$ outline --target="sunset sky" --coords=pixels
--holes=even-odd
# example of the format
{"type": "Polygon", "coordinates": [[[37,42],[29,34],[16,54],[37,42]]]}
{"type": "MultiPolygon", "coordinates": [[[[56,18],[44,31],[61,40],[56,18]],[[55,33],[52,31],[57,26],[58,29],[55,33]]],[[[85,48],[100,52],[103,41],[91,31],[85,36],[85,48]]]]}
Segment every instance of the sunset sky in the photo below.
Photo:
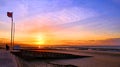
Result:
{"type": "Polygon", "coordinates": [[[10,42],[10,31],[11,19],[6,15],[8,11],[13,12],[14,22],[16,25],[15,38],[15,42],[17,43],[32,44],[37,45],[54,44],[63,45],[61,44],[68,45],[86,45],[84,44],[91,45],[115,45],[119,45],[120,47],[120,0],[0,0],[0,42],[3,43],[1,42],[7,43],[5,42],[10,42]]]}

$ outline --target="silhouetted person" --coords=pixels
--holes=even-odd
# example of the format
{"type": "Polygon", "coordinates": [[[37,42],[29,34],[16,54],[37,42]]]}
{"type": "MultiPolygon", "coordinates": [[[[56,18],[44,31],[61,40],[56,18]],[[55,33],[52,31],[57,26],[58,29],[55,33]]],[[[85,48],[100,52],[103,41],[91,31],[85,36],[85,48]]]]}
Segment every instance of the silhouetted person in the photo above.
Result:
{"type": "Polygon", "coordinates": [[[6,50],[9,50],[9,47],[6,43],[6,50]]]}

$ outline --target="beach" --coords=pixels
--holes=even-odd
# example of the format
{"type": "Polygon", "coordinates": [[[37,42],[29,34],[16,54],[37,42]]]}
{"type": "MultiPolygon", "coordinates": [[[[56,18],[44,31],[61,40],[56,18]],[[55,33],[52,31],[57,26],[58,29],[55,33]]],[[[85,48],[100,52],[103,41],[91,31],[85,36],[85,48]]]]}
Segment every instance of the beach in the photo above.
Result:
{"type": "MultiPolygon", "coordinates": [[[[120,67],[120,53],[119,52],[104,52],[104,51],[95,51],[95,50],[65,50],[63,52],[66,52],[67,53],[67,52],[72,54],[73,53],[73,54],[80,55],[81,56],[82,55],[82,56],[91,56],[91,57],[85,57],[85,58],[75,58],[76,59],[72,58],[72,59],[50,59],[50,60],[48,59],[48,60],[45,59],[46,60],[42,59],[42,60],[34,60],[34,61],[28,61],[20,58],[21,58],[17,57],[20,62],[21,63],[22,67],[59,67],[57,65],[73,65],[77,67],[120,67]],[[58,64],[55,66],[55,64],[58,64]]],[[[61,50],[57,50],[62,52],[61,50]]],[[[64,67],[64,66],[63,66],[64,67]]],[[[66,66],[67,67],[67,66],[66,66]]]]}

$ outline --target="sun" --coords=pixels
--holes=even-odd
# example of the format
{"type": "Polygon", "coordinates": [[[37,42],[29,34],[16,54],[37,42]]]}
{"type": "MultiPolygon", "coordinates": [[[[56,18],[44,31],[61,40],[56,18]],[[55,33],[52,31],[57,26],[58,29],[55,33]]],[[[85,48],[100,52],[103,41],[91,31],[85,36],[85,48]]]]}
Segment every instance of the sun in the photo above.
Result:
{"type": "Polygon", "coordinates": [[[43,35],[38,35],[37,37],[36,35],[36,40],[35,44],[41,45],[45,43],[45,41],[43,35]]]}

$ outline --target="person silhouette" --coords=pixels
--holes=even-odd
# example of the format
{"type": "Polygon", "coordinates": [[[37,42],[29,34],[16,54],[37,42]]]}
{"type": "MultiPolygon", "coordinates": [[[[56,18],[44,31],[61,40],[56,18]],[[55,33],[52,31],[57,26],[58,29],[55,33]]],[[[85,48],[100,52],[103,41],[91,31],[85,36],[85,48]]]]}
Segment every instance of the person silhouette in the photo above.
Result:
{"type": "Polygon", "coordinates": [[[9,50],[9,47],[6,43],[6,50],[9,50]]]}

